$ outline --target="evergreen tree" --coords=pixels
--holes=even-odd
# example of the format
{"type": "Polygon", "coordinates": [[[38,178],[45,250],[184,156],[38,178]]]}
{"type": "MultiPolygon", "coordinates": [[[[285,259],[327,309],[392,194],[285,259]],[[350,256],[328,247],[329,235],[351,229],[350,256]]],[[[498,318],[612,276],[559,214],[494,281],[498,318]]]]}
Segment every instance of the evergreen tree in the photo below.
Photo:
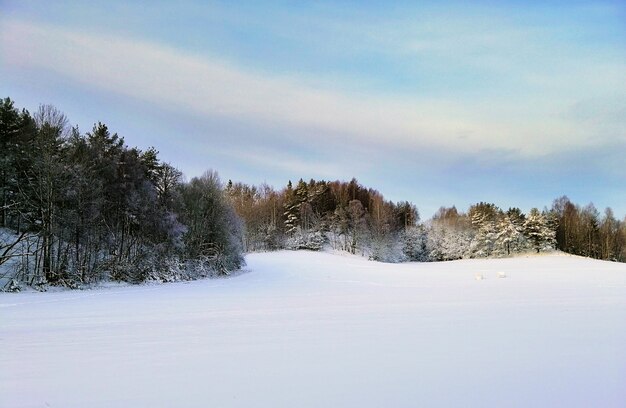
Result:
{"type": "Polygon", "coordinates": [[[32,215],[27,207],[29,196],[24,192],[22,187],[28,183],[35,155],[33,147],[36,142],[37,129],[34,120],[28,111],[24,110],[20,111],[14,106],[14,102],[9,98],[0,99],[0,153],[0,202],[0,227],[11,227],[21,231],[28,228],[28,223],[34,221],[33,216],[26,220],[26,215],[32,215]]]}
{"type": "Polygon", "coordinates": [[[532,208],[524,224],[524,234],[530,242],[532,248],[538,253],[542,250],[546,250],[553,249],[555,245],[555,232],[551,227],[545,214],[540,213],[538,209],[532,208]]]}
{"type": "Polygon", "coordinates": [[[523,238],[523,232],[522,234],[523,227],[517,224],[514,220],[518,220],[522,218],[516,218],[518,213],[512,212],[507,212],[507,215],[500,217],[500,219],[497,227],[496,238],[496,245],[501,251],[507,255],[511,255],[511,252],[516,252],[520,249],[520,245],[523,238]]]}
{"type": "Polygon", "coordinates": [[[428,247],[427,249],[428,237],[427,232],[423,225],[409,227],[405,230],[402,236],[402,242],[403,246],[402,250],[405,257],[408,261],[415,261],[424,262],[429,260],[428,247]]]}
{"type": "Polygon", "coordinates": [[[287,234],[292,234],[296,232],[300,220],[299,217],[300,210],[299,205],[299,197],[295,193],[293,189],[291,181],[289,181],[285,193],[284,192],[285,197],[284,204],[285,230],[287,234]]]}
{"type": "Polygon", "coordinates": [[[471,250],[474,256],[480,257],[491,256],[496,248],[496,242],[498,235],[496,224],[497,220],[501,217],[502,213],[500,209],[494,204],[481,202],[471,207],[468,212],[472,226],[475,232],[474,238],[472,244],[471,250]]]}

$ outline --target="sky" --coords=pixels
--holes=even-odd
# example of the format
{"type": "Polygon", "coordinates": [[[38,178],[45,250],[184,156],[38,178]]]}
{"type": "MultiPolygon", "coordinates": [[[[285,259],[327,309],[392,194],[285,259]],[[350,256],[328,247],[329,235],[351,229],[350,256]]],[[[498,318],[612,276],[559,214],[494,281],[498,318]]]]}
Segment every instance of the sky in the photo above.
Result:
{"type": "Polygon", "coordinates": [[[415,1],[219,2],[113,1],[99,2],[0,0],[0,97],[10,96],[18,107],[35,111],[40,103],[56,105],[84,133],[100,120],[129,144],[144,149],[154,145],[162,159],[181,169],[188,179],[213,168],[223,179],[258,184],[265,182],[277,188],[297,179],[356,180],[395,201],[408,200],[416,204],[424,220],[442,206],[456,205],[461,211],[482,200],[502,207],[542,208],[564,194],[581,206],[591,202],[601,211],[610,205],[618,217],[626,216],[626,2],[620,1],[592,2],[564,1],[479,1],[475,2],[415,1]]]}

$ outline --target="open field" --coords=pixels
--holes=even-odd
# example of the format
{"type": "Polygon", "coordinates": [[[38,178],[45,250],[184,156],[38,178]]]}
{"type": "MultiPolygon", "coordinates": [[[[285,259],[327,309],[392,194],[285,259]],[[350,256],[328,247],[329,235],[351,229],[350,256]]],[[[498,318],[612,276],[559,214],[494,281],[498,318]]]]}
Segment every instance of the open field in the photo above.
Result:
{"type": "Polygon", "coordinates": [[[609,263],[560,254],[503,259],[421,264],[381,264],[350,256],[303,252],[281,252],[247,255],[247,272],[230,278],[161,285],[148,285],[46,293],[0,294],[0,407],[399,407],[626,407],[626,264],[609,263]]]}

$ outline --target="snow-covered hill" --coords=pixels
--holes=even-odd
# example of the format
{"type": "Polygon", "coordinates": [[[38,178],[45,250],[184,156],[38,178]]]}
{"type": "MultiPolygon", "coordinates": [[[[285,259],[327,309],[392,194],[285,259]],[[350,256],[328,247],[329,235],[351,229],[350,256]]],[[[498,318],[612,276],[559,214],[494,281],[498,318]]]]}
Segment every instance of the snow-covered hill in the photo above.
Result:
{"type": "Polygon", "coordinates": [[[0,406],[5,407],[526,407],[626,407],[626,265],[561,255],[492,260],[471,260],[425,264],[380,264],[349,256],[301,252],[279,252],[247,256],[248,272],[231,278],[162,285],[48,293],[0,294],[0,406]]]}

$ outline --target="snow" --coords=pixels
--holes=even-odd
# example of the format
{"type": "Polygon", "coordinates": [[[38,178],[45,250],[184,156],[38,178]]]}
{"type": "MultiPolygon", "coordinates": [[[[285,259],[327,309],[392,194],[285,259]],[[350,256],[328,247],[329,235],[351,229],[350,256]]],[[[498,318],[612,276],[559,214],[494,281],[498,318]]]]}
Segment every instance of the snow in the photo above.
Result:
{"type": "Polygon", "coordinates": [[[626,265],[559,254],[493,260],[466,260],[440,263],[382,264],[337,254],[286,251],[247,255],[248,271],[235,277],[173,284],[115,287],[88,291],[0,294],[0,407],[376,407],[625,407],[626,399],[626,265]]]}

